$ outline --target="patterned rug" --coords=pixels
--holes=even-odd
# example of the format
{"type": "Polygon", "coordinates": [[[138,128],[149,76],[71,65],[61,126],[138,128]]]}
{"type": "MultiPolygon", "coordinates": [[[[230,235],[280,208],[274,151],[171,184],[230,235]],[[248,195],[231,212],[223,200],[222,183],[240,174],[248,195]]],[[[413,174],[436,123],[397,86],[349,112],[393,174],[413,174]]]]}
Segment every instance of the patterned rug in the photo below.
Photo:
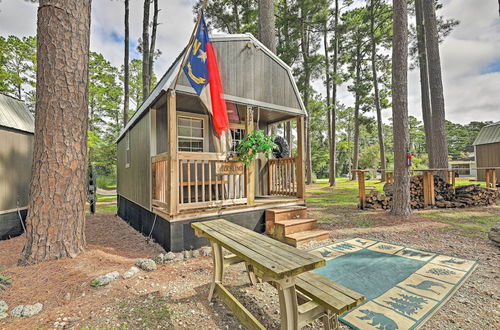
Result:
{"type": "Polygon", "coordinates": [[[443,255],[367,239],[354,238],[313,250],[312,252],[321,256],[327,260],[326,266],[314,271],[319,274],[354,290],[364,295],[366,300],[363,304],[339,317],[340,321],[355,329],[369,329],[392,330],[417,329],[443,305],[455,292],[471,274],[478,262],[443,255]]]}

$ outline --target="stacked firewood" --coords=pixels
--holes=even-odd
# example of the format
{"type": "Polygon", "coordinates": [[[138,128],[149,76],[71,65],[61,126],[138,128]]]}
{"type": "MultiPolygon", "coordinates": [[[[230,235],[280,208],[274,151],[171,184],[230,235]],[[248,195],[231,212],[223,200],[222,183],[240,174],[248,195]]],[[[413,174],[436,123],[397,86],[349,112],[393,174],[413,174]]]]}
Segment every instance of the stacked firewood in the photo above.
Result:
{"type": "MultiPolygon", "coordinates": [[[[485,206],[495,204],[498,197],[498,192],[492,189],[482,188],[478,185],[471,185],[454,187],[441,178],[436,176],[434,179],[435,201],[435,206],[441,208],[461,208],[473,206],[485,206]]],[[[372,209],[389,209],[392,202],[393,188],[393,184],[385,184],[383,189],[385,194],[383,194],[373,189],[366,197],[365,208],[372,209]]],[[[411,206],[414,209],[420,209],[425,207],[424,200],[423,176],[411,176],[410,190],[411,206]]]]}

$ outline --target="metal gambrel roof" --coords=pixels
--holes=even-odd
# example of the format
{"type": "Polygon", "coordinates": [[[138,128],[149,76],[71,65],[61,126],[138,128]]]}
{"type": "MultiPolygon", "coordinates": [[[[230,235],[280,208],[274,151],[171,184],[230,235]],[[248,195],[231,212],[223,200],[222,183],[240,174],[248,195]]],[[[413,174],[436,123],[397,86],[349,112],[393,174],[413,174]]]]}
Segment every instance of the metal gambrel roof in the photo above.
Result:
{"type": "Polygon", "coordinates": [[[34,119],[32,115],[27,108],[23,101],[17,99],[0,93],[0,126],[14,129],[30,133],[34,133],[34,119]]]}
{"type": "MultiPolygon", "coordinates": [[[[243,100],[251,104],[264,107],[278,111],[288,112],[292,114],[307,116],[307,112],[303,103],[294,79],[291,68],[285,63],[275,54],[268,49],[251,34],[216,34],[210,37],[212,42],[249,41],[257,48],[265,54],[280,67],[284,69],[285,75],[290,81],[292,93],[296,97],[298,106],[294,107],[297,109],[288,108],[274,104],[261,102],[251,99],[243,100]]],[[[142,116],[153,103],[161,96],[163,92],[172,88],[181,64],[182,56],[187,49],[184,49],[167,71],[160,81],[140,107],[134,114],[120,134],[117,140],[118,142],[125,134],[142,116]]],[[[234,95],[228,95],[226,92],[225,96],[226,100],[236,102],[241,100],[234,95]]],[[[190,86],[182,86],[180,84],[176,87],[180,91],[190,93],[190,86]]],[[[195,94],[193,89],[191,94],[195,94]]],[[[182,73],[181,78],[182,81],[182,73]]]]}
{"type": "Polygon", "coordinates": [[[479,145],[495,143],[500,143],[500,121],[486,126],[481,129],[473,144],[474,146],[479,145]]]}

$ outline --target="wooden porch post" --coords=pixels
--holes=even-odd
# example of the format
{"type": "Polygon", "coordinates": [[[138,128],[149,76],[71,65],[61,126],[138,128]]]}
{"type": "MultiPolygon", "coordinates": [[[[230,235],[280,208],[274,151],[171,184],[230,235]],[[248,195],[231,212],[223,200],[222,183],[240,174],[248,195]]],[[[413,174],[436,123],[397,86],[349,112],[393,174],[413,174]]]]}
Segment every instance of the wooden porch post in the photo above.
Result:
{"type": "Polygon", "coordinates": [[[168,157],[168,176],[167,189],[166,193],[168,206],[168,213],[172,216],[178,213],[178,161],[177,138],[177,129],[176,106],[176,96],[175,91],[169,90],[167,94],[167,111],[168,157]]]}
{"type": "Polygon", "coordinates": [[[296,166],[297,188],[297,198],[305,198],[305,167],[304,169],[305,163],[305,118],[301,116],[296,117],[297,123],[297,159],[296,166]]]}
{"type": "MultiPolygon", "coordinates": [[[[248,205],[255,205],[255,161],[252,161],[246,168],[246,183],[247,201],[248,205]]],[[[245,127],[247,135],[251,133],[254,129],[254,124],[253,109],[251,106],[247,106],[246,117],[245,127]]]]}

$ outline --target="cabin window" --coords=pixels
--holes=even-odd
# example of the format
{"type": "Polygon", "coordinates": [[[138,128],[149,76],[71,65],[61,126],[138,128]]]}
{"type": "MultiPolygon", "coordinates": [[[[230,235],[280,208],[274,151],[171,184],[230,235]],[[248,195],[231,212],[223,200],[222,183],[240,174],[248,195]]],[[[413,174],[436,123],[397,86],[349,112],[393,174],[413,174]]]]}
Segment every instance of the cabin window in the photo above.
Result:
{"type": "Polygon", "coordinates": [[[205,121],[203,118],[182,116],[178,116],[178,150],[186,152],[203,152],[205,143],[205,121]]]}
{"type": "Polygon", "coordinates": [[[128,130],[125,136],[125,146],[126,150],[125,161],[126,168],[129,168],[130,166],[131,155],[130,144],[130,134],[128,130]]]}
{"type": "Polygon", "coordinates": [[[231,131],[232,141],[232,146],[231,150],[236,153],[236,149],[239,144],[244,137],[245,135],[245,130],[241,128],[231,128],[230,131],[231,131]]]}

